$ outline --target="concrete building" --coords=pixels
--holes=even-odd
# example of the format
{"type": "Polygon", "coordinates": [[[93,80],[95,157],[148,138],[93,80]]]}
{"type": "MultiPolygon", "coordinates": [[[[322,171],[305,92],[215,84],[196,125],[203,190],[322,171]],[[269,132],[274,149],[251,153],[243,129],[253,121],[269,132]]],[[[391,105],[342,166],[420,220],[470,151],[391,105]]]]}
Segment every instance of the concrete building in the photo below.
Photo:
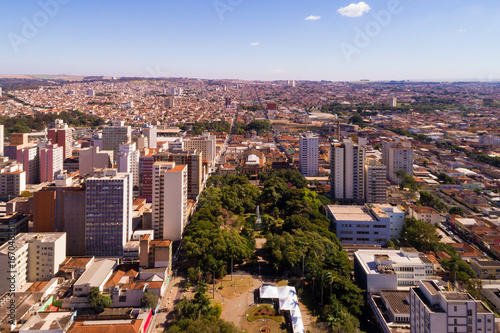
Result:
{"type": "Polygon", "coordinates": [[[331,186],[332,196],[334,200],[343,201],[354,201],[361,202],[365,200],[364,189],[364,176],[365,154],[365,148],[354,143],[350,140],[345,140],[339,145],[333,144],[331,148],[330,160],[331,166],[331,186]]]}
{"type": "Polygon", "coordinates": [[[139,158],[139,197],[144,198],[149,202],[152,202],[153,192],[153,176],[154,150],[150,149],[146,149],[141,152],[141,156],[139,158]]]}
{"type": "Polygon", "coordinates": [[[19,146],[16,152],[16,159],[18,163],[23,164],[23,169],[26,173],[26,177],[27,183],[32,184],[36,184],[40,183],[40,174],[39,155],[39,151],[38,147],[26,145],[27,146],[19,146]]]}
{"type": "Polygon", "coordinates": [[[201,151],[202,153],[203,160],[207,160],[210,167],[214,164],[216,156],[216,136],[205,132],[202,136],[194,138],[186,139],[183,141],[184,145],[184,149],[191,151],[195,150],[197,151],[201,151]]]}
{"type": "MultiPolygon", "coordinates": [[[[4,125],[0,125],[0,156],[4,156],[4,125]]],[[[0,88],[0,98],[1,96],[1,86],[0,88]]]]}
{"type": "Polygon", "coordinates": [[[453,332],[470,332],[491,333],[495,332],[495,315],[488,309],[484,306],[482,302],[473,298],[468,293],[464,293],[451,291],[447,292],[442,290],[433,280],[422,280],[417,287],[410,289],[410,321],[411,333],[430,333],[453,332]]]}
{"type": "Polygon", "coordinates": [[[13,211],[15,212],[11,212],[4,216],[0,216],[0,244],[3,244],[8,241],[10,237],[15,236],[19,234],[28,232],[28,226],[32,216],[20,213],[13,211]]]}
{"type": "Polygon", "coordinates": [[[476,259],[472,258],[469,262],[472,268],[476,273],[479,278],[484,279],[494,279],[492,280],[500,279],[500,263],[496,261],[489,260],[483,259],[485,260],[476,259]]]}
{"type": "Polygon", "coordinates": [[[408,212],[410,217],[414,217],[418,220],[422,220],[424,222],[434,224],[439,224],[441,220],[441,215],[432,208],[431,207],[419,206],[415,206],[413,205],[409,207],[408,212]]]}
{"type": "Polygon", "coordinates": [[[396,174],[399,170],[404,170],[408,175],[413,175],[413,151],[411,147],[411,141],[398,137],[393,140],[391,139],[386,139],[382,140],[382,162],[387,168],[387,178],[394,183],[398,183],[401,181],[396,174]]]}
{"type": "Polygon", "coordinates": [[[133,177],[133,193],[134,197],[138,197],[139,193],[139,160],[140,152],[136,148],[136,142],[129,142],[131,143],[122,144],[120,145],[118,154],[116,159],[118,172],[123,173],[131,173],[133,177]]]}
{"type": "Polygon", "coordinates": [[[377,220],[381,220],[387,217],[389,218],[390,228],[390,239],[396,239],[400,237],[404,225],[405,213],[401,206],[393,206],[389,204],[374,204],[370,205],[372,214],[377,220]]]}
{"type": "Polygon", "coordinates": [[[131,126],[124,126],[124,121],[114,121],[111,126],[104,126],[102,134],[103,150],[109,150],[113,151],[115,155],[119,152],[119,146],[122,144],[127,143],[131,141],[131,126]]]}
{"type": "Polygon", "coordinates": [[[155,162],[153,165],[153,228],[155,231],[155,239],[167,239],[173,241],[181,240],[183,231],[188,221],[187,210],[187,192],[188,174],[186,165],[178,165],[174,162],[155,162]]]}
{"type": "Polygon", "coordinates": [[[87,296],[89,292],[92,288],[98,288],[102,292],[106,283],[116,267],[117,267],[117,260],[103,259],[94,261],[91,266],[87,269],[73,285],[73,295],[77,297],[83,296],[87,296]]]}
{"type": "Polygon", "coordinates": [[[144,235],[140,241],[140,248],[139,257],[140,267],[149,267],[153,268],[164,267],[168,267],[168,270],[171,271],[172,259],[172,245],[170,240],[153,240],[151,235],[144,235]]]}
{"type": "Polygon", "coordinates": [[[150,125],[150,126],[143,129],[143,135],[147,138],[148,142],[148,148],[156,148],[157,146],[157,127],[155,126],[150,125]]]}
{"type": "Polygon", "coordinates": [[[348,206],[328,205],[327,214],[332,223],[336,234],[341,243],[346,244],[372,244],[385,245],[390,239],[390,220],[388,216],[379,212],[378,219],[374,216],[366,206],[348,206]]]}
{"type": "Polygon", "coordinates": [[[319,168],[319,137],[312,133],[307,133],[299,136],[299,162],[301,174],[305,177],[313,177],[318,176],[319,168]]]}
{"type": "Polygon", "coordinates": [[[364,168],[364,182],[365,202],[370,203],[387,203],[387,195],[386,172],[386,166],[377,162],[376,160],[372,159],[367,159],[364,168]]]}
{"type": "Polygon", "coordinates": [[[86,255],[85,240],[85,189],[81,186],[53,186],[45,187],[34,193],[33,226],[35,232],[66,232],[67,250],[67,254],[71,256],[82,256],[86,255]]]}
{"type": "Polygon", "coordinates": [[[195,151],[171,150],[167,152],[158,153],[154,155],[154,161],[157,162],[163,161],[168,162],[174,162],[178,165],[187,165],[188,169],[188,198],[195,200],[202,191],[203,183],[202,155],[201,151],[195,151]]]}
{"type": "Polygon", "coordinates": [[[40,155],[40,182],[51,182],[55,180],[55,177],[63,172],[63,160],[64,151],[62,146],[58,146],[58,144],[48,144],[44,147],[40,147],[39,153],[40,155]]]}
{"type": "Polygon", "coordinates": [[[381,290],[379,294],[369,294],[367,297],[367,302],[374,314],[380,330],[384,333],[410,333],[410,318],[409,291],[397,290],[381,290]]]}
{"type": "Polygon", "coordinates": [[[73,129],[68,127],[68,125],[64,123],[64,121],[60,119],[56,119],[54,124],[54,128],[49,128],[47,132],[47,137],[49,141],[53,144],[57,144],[59,146],[63,148],[63,160],[72,156],[72,147],[73,139],[72,135],[73,129]]]}
{"type": "Polygon", "coordinates": [[[111,168],[114,158],[113,159],[114,154],[113,151],[100,151],[100,147],[89,147],[79,151],[79,173],[82,177],[90,174],[96,169],[111,168]]]}
{"type": "Polygon", "coordinates": [[[129,239],[132,233],[132,175],[128,173],[119,173],[114,169],[105,169],[94,172],[94,175],[86,180],[86,215],[85,222],[86,254],[98,257],[123,257],[123,248],[129,239]]]}
{"type": "Polygon", "coordinates": [[[0,264],[2,268],[0,271],[0,277],[1,281],[5,281],[9,278],[12,284],[2,282],[0,285],[0,295],[9,290],[13,292],[18,292],[27,281],[47,281],[51,279],[58,270],[60,265],[64,260],[66,256],[66,239],[65,233],[21,233],[0,246],[0,264]]]}
{"type": "Polygon", "coordinates": [[[0,169],[0,196],[10,196],[8,195],[19,196],[26,188],[26,173],[23,169],[23,165],[16,162],[14,162],[0,169]]]}
{"type": "Polygon", "coordinates": [[[356,279],[362,289],[366,290],[369,293],[378,293],[382,290],[402,290],[407,289],[412,286],[418,285],[419,281],[433,275],[433,264],[429,261],[423,260],[423,254],[421,254],[413,248],[402,248],[399,250],[379,249],[359,250],[354,253],[354,268],[356,279]]]}
{"type": "Polygon", "coordinates": [[[166,98],[164,102],[164,106],[167,108],[173,108],[175,105],[175,100],[173,96],[170,96],[166,98]]]}

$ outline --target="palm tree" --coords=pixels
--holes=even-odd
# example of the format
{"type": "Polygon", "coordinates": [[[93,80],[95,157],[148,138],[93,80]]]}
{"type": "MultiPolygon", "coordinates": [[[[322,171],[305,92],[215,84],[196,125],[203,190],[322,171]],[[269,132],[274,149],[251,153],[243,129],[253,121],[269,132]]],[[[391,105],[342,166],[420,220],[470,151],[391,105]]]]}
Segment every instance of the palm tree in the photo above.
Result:
{"type": "Polygon", "coordinates": [[[332,295],[332,285],[335,279],[335,273],[331,271],[327,271],[323,274],[325,274],[325,282],[329,285],[330,293],[330,298],[332,295]]]}

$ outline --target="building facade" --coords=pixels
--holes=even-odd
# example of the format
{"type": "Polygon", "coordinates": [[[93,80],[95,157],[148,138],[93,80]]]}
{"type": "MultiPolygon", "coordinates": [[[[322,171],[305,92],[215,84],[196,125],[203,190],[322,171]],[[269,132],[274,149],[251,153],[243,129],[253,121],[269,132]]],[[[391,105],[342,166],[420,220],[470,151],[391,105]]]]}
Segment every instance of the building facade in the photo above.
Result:
{"type": "Polygon", "coordinates": [[[319,137],[312,133],[307,133],[299,136],[299,162],[301,174],[305,177],[313,177],[318,176],[319,168],[319,137]]]}
{"type": "Polygon", "coordinates": [[[364,175],[365,153],[365,148],[354,143],[350,140],[344,140],[340,145],[334,144],[331,148],[330,160],[331,166],[331,186],[332,196],[334,200],[343,201],[355,201],[359,202],[364,201],[364,175]]]}

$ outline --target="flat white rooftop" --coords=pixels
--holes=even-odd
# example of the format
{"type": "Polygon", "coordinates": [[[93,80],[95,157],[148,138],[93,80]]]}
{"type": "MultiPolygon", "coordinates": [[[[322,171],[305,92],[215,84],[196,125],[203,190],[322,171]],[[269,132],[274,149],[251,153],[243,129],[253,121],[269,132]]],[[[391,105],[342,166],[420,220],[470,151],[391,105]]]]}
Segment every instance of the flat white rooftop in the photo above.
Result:
{"type": "Polygon", "coordinates": [[[418,257],[408,257],[400,250],[388,250],[379,249],[375,250],[359,250],[355,253],[358,257],[362,266],[367,274],[380,274],[377,269],[377,264],[375,259],[375,255],[385,255],[389,257],[393,264],[393,266],[407,266],[424,265],[423,261],[418,257]]]}
{"type": "Polygon", "coordinates": [[[347,206],[329,205],[328,208],[330,212],[334,217],[336,221],[360,221],[375,222],[374,218],[370,215],[366,207],[362,206],[347,206]]]}

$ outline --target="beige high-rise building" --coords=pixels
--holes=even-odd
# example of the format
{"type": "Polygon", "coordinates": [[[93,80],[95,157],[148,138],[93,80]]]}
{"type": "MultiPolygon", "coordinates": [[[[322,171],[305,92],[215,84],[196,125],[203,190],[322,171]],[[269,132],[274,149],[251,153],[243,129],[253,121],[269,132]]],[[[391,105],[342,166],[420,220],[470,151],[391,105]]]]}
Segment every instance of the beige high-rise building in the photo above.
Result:
{"type": "Polygon", "coordinates": [[[387,201],[386,171],[386,166],[373,159],[367,159],[365,163],[364,170],[365,203],[386,203],[387,201]]]}
{"type": "Polygon", "coordinates": [[[127,143],[131,141],[131,126],[125,126],[123,121],[114,121],[111,126],[104,126],[102,136],[103,146],[103,150],[112,150],[115,155],[118,153],[120,144],[127,143]]]}
{"type": "Polygon", "coordinates": [[[66,233],[62,232],[56,233],[23,233],[19,234],[13,239],[0,246],[0,264],[2,268],[0,271],[0,278],[2,282],[0,286],[1,295],[9,289],[9,284],[2,281],[8,281],[7,278],[11,278],[15,292],[19,291],[26,282],[45,281],[52,279],[59,269],[59,265],[63,262],[66,257],[66,233]]]}
{"type": "Polygon", "coordinates": [[[300,136],[299,141],[299,156],[300,170],[301,174],[305,177],[313,177],[318,176],[319,168],[319,137],[313,133],[307,133],[300,136]]]}
{"type": "Polygon", "coordinates": [[[179,165],[188,165],[188,198],[195,200],[202,191],[203,183],[203,171],[202,155],[201,151],[197,151],[195,150],[191,151],[175,150],[171,150],[173,151],[158,153],[154,155],[154,162],[165,161],[174,162],[179,165]]]}
{"type": "Polygon", "coordinates": [[[181,240],[183,232],[188,220],[187,210],[188,174],[187,165],[178,165],[174,162],[155,162],[153,165],[153,229],[155,230],[154,239],[164,239],[174,241],[181,240]]]}
{"type": "Polygon", "coordinates": [[[396,176],[397,171],[404,170],[408,175],[413,175],[413,151],[411,147],[411,141],[398,137],[394,139],[382,139],[382,162],[387,168],[387,178],[393,183],[399,183],[401,180],[396,176]]]}
{"type": "Polygon", "coordinates": [[[331,186],[332,196],[334,200],[345,201],[354,201],[361,202],[365,200],[364,189],[364,175],[365,153],[365,148],[354,143],[351,139],[346,139],[340,144],[333,144],[331,148],[331,186]]]}
{"type": "Polygon", "coordinates": [[[216,156],[216,136],[212,135],[208,133],[204,133],[202,136],[194,138],[186,139],[183,141],[185,150],[194,150],[201,151],[203,160],[207,160],[210,167],[214,164],[216,156]]]}

